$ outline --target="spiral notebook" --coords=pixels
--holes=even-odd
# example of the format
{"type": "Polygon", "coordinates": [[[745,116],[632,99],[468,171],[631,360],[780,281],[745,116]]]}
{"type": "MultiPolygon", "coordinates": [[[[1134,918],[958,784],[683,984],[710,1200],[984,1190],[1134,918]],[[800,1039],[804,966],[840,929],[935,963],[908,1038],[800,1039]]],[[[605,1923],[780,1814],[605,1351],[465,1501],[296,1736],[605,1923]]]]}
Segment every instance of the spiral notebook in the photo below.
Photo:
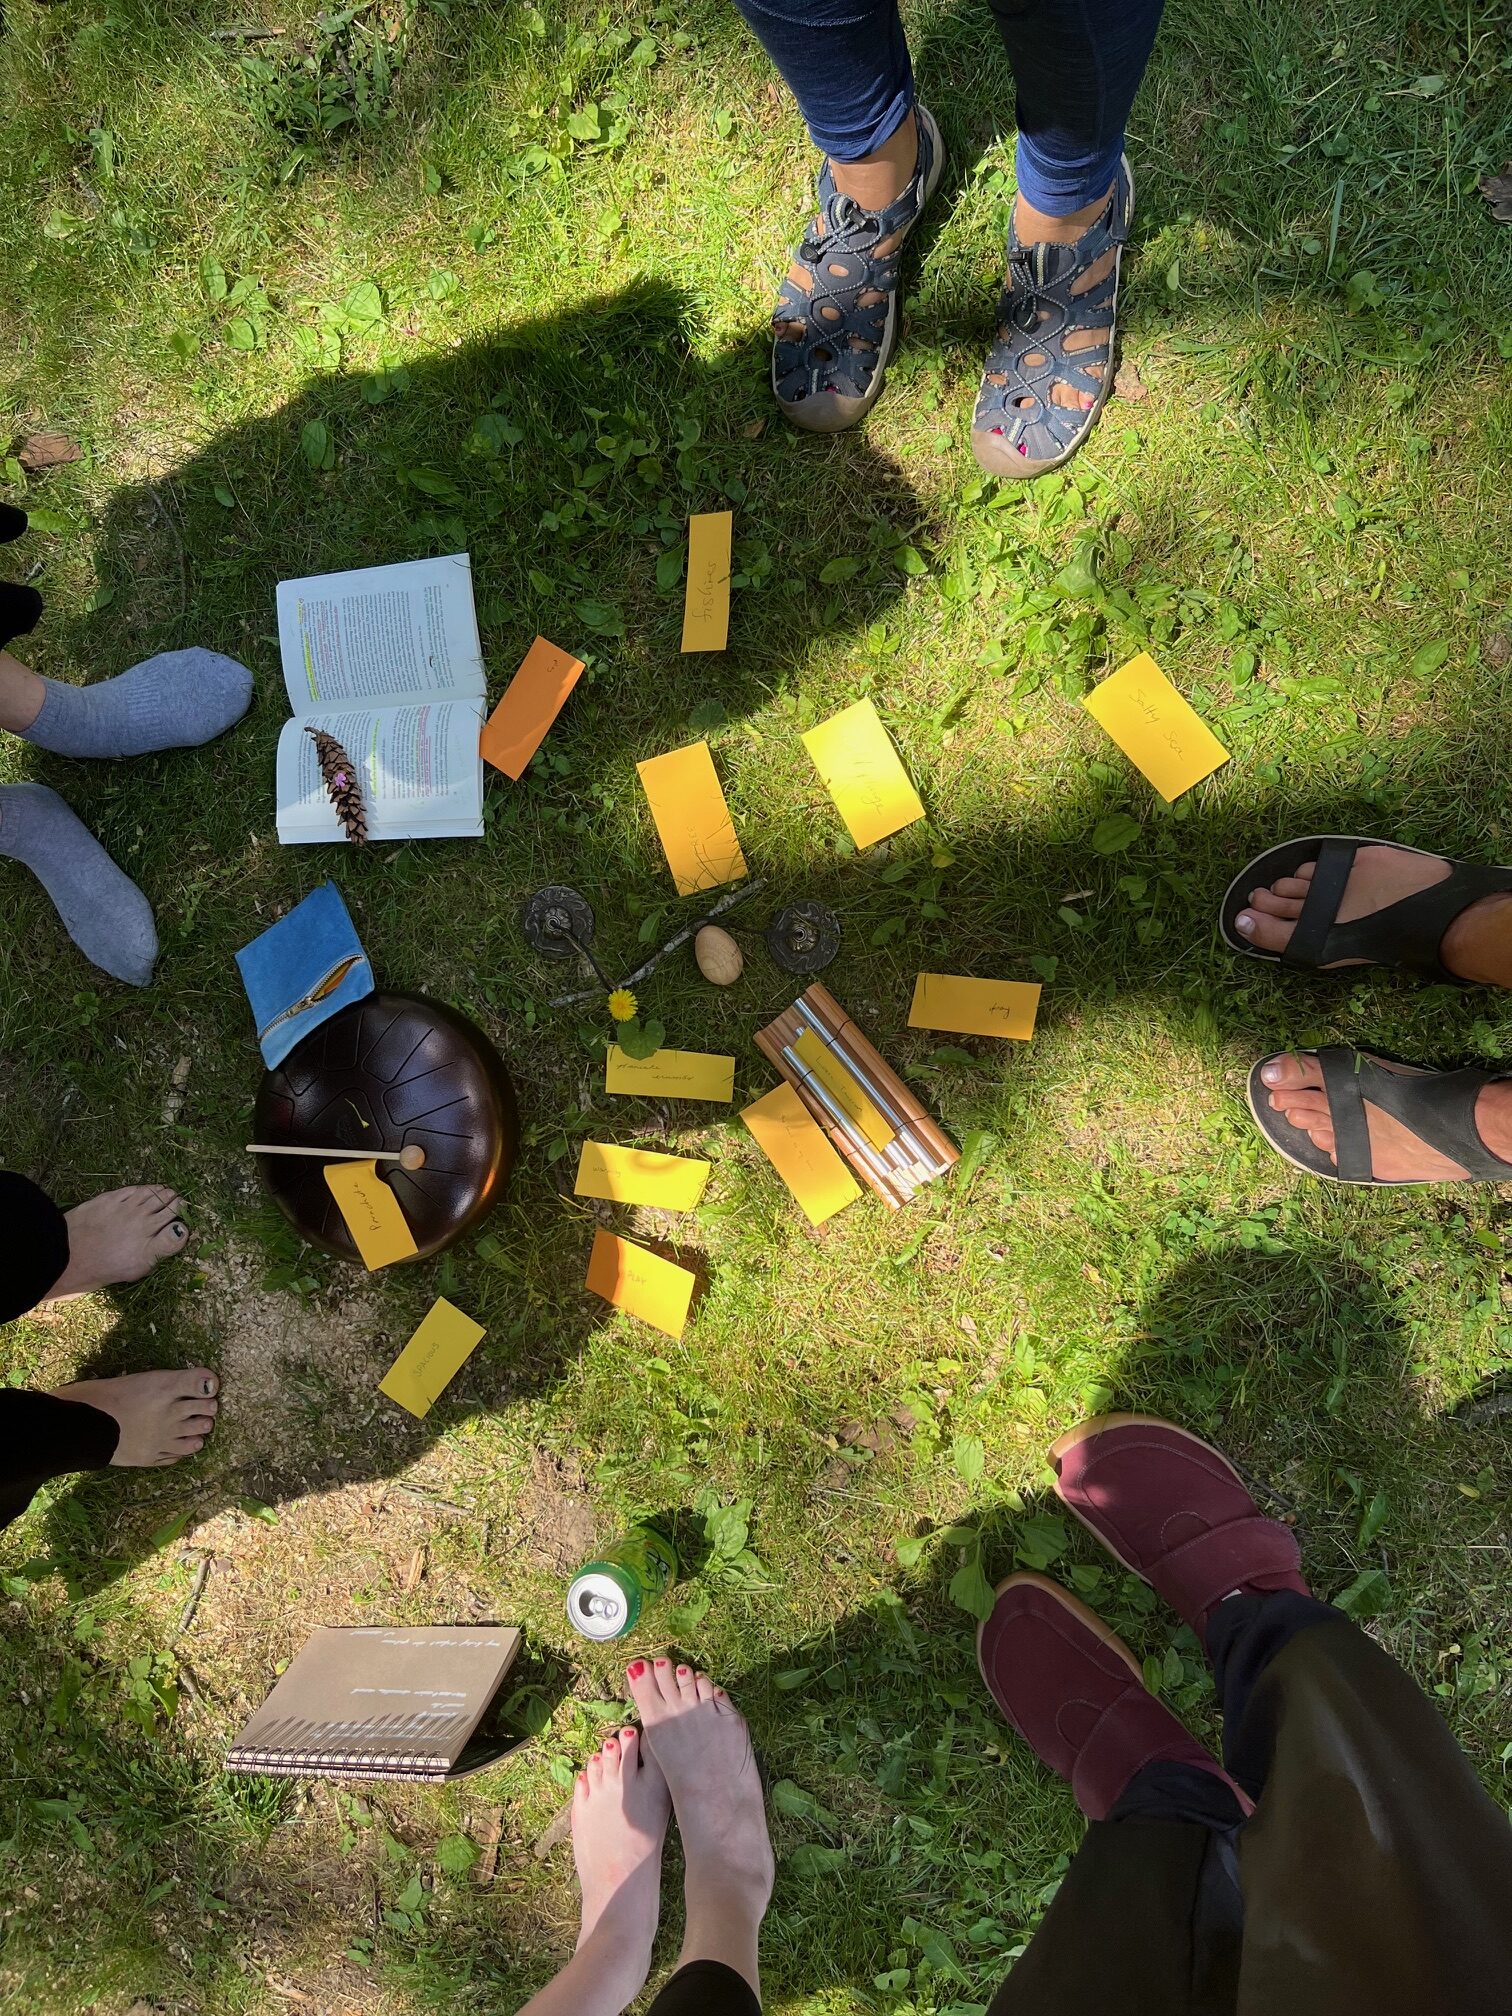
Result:
{"type": "Polygon", "coordinates": [[[225,1768],[231,1772],[352,1779],[443,1780],[470,1774],[503,1758],[519,1743],[476,1734],[521,1648],[518,1629],[486,1626],[321,1627],[303,1646],[228,1753],[225,1768]]]}

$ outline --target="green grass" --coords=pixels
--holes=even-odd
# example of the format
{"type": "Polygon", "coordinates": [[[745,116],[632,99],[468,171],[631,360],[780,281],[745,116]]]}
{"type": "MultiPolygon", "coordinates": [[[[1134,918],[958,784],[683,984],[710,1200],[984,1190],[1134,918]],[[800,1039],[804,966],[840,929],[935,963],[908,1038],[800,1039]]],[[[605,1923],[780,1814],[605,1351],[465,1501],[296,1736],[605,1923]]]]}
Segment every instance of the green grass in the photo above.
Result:
{"type": "MultiPolygon", "coordinates": [[[[1211,1734],[1211,1697],[1194,1641],[1054,1518],[1040,1452],[1090,1405],[1151,1406],[1216,1433],[1297,1517],[1318,1589],[1363,1587],[1372,1628],[1429,1688],[1500,1798],[1509,1709],[1506,1416],[1462,1409],[1512,1361],[1503,1198],[1486,1190],[1369,1197],[1308,1184],[1260,1149],[1241,1100],[1247,1064],[1279,1045],[1353,1036],[1434,1065],[1510,1055],[1504,1002],[1375,977],[1324,984],[1233,962],[1212,931],[1217,898],[1243,859],[1293,832],[1377,831],[1473,858],[1509,859],[1512,233],[1491,224],[1473,184],[1509,156],[1508,7],[1173,5],[1131,135],[1141,198],[1123,336],[1149,397],[1116,401],[1073,470],[1021,491],[978,481],[966,442],[1011,193],[1010,83],[980,8],[912,6],[916,66],[952,151],[945,193],[909,258],[909,330],[885,400],[862,430],[829,442],[792,436],[770,410],[761,329],[812,167],[797,118],[730,9],[408,7],[390,96],[360,39],[317,85],[290,60],[318,38],[300,9],[15,0],[0,53],[8,136],[0,169],[0,434],[62,426],[85,444],[81,463],[3,493],[55,516],[21,548],[50,599],[31,662],[79,680],[191,640],[244,656],[259,678],[251,719],[213,748],[115,766],[70,765],[9,741],[0,763],[58,786],[155,902],[164,956],[150,992],[113,987],[73,954],[36,886],[7,865],[0,958],[5,1156],[71,1201],[123,1180],[171,1179],[193,1200],[197,1258],[7,1335],[12,1380],[205,1355],[228,1379],[211,1453],[184,1470],[58,1486],[5,1539],[0,1842],[8,1915],[0,1977],[15,2008],[285,2009],[510,2009],[570,1950],[571,1872],[527,1852],[616,1696],[618,1659],[570,1636],[560,1598],[576,1559],[642,1511],[746,1507],[753,1562],[704,1570],[667,1627],[737,1690],[784,1801],[767,1957],[770,2007],[830,2016],[978,2008],[1035,1922],[1081,1830],[1069,1798],[1001,1728],[976,1684],[955,1539],[898,1543],[964,1521],[966,1566],[1050,1560],[1125,1630],[1170,1698],[1211,1734]],[[828,982],[981,1165],[892,1219],[868,1202],[812,1234],[733,1118],[603,1099],[600,1018],[548,1012],[560,978],[523,948],[518,905],[547,879],[591,896],[604,957],[625,970],[679,914],[632,765],[707,730],[767,915],[801,893],[840,910],[847,942],[828,982]],[[489,1233],[435,1265],[369,1281],[290,1242],[241,1154],[260,1068],[231,953],[327,872],[339,881],[383,979],[451,999],[489,1029],[519,1081],[527,1145],[489,1233]],[[283,701],[272,602],[279,578],[468,546],[495,695],[538,629],[586,657],[590,671],[522,786],[491,782],[485,840],[332,854],[276,846],[270,781],[283,701]],[[529,1627],[535,1747],[456,1792],[264,1787],[221,1777],[223,1743],[312,1623],[492,1614],[529,1627]],[[594,1214],[564,1192],[587,1134],[707,1152],[717,1172],[694,1222],[656,1225],[703,1259],[709,1291],[678,1345],[611,1317],[581,1289],[594,1214]],[[1173,810],[1157,804],[1075,702],[1095,676],[1149,645],[1235,758],[1173,810]],[[858,860],[801,750],[800,729],[866,691],[878,700],[931,816],[858,860]],[[1033,1045],[941,1044],[904,1026],[918,969],[1049,976],[1033,1045]],[[740,574],[727,655],[681,659],[677,557],[689,510],[734,505],[740,574]],[[488,1340],[423,1426],[375,1394],[379,1374],[437,1291],[488,1325],[488,1340]],[[499,1808],[503,1834],[493,1883],[447,1873],[499,1808]],[[312,132],[317,87],[364,114],[329,139],[312,132]],[[187,1632],[178,1623],[203,1554],[216,1563],[187,1632]],[[253,44],[211,36],[253,20],[286,32],[253,44]],[[192,1060],[181,1112],[164,1109],[179,1058],[192,1060]]],[[[753,940],[741,985],[718,995],[673,960],[641,992],[675,1044],[735,1052],[739,1101],[771,1082],[749,1038],[793,993],[753,940]]]]}

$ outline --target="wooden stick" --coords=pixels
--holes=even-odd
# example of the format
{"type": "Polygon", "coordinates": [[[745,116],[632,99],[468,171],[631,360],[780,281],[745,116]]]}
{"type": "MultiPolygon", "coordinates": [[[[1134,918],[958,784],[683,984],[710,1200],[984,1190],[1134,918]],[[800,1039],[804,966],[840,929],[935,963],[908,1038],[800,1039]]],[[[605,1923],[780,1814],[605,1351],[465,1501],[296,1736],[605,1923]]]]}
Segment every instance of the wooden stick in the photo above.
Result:
{"type": "Polygon", "coordinates": [[[295,1145],[248,1143],[244,1152],[261,1154],[317,1157],[325,1161],[350,1159],[376,1161],[397,1160],[405,1171],[417,1170],[425,1165],[425,1150],[417,1144],[411,1144],[398,1151],[366,1150],[348,1150],[295,1145]]]}

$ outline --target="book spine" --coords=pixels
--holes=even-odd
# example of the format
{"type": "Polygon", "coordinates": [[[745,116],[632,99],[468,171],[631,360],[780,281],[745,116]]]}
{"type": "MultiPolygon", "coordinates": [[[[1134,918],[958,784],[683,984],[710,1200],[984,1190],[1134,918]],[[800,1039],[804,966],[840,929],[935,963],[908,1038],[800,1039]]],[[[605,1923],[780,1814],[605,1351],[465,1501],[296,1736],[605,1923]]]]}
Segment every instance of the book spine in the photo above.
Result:
{"type": "Polygon", "coordinates": [[[235,1748],[226,1756],[225,1769],[237,1773],[298,1776],[358,1776],[376,1778],[410,1779],[444,1776],[449,1768],[449,1759],[418,1753],[378,1756],[351,1749],[286,1748],[254,1749],[235,1748]]]}

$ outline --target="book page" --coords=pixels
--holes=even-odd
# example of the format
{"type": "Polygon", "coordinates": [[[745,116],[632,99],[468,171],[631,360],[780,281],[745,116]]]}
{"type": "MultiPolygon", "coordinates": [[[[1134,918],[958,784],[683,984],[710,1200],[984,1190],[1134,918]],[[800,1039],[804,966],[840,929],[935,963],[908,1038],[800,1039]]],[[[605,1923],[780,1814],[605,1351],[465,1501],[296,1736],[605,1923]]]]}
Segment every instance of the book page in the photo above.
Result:
{"type": "Polygon", "coordinates": [[[279,583],[277,594],[279,637],[287,693],[296,718],[334,704],[357,701],[376,706],[431,696],[485,697],[486,685],[476,621],[469,556],[464,553],[279,583]]]}
{"type": "Polygon", "coordinates": [[[314,739],[305,729],[317,726],[340,742],[355,765],[364,799],[369,840],[482,836],[483,771],[479,749],[483,701],[470,699],[350,710],[324,710],[284,724],[277,754],[277,830],[282,843],[346,842],[322,779],[314,739]]]}

